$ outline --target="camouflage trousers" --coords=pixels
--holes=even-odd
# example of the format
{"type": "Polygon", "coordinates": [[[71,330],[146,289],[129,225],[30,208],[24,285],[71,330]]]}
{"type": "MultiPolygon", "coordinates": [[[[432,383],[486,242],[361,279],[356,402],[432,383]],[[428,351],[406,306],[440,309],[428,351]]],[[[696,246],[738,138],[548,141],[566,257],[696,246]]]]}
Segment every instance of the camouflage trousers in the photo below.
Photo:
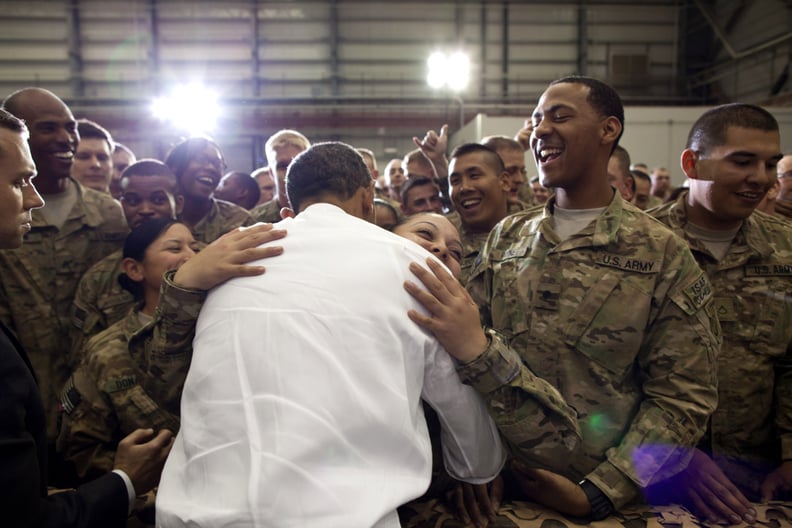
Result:
{"type": "MultiPolygon", "coordinates": [[[[604,520],[588,523],[583,520],[567,517],[533,503],[520,501],[510,501],[501,506],[495,523],[488,526],[492,528],[577,528],[581,527],[602,528],[694,528],[718,526],[698,519],[682,507],[674,505],[653,507],[637,505],[624,508],[617,513],[604,520]]],[[[442,502],[436,499],[421,502],[414,502],[400,509],[402,528],[462,528],[463,524],[456,519],[452,511],[442,502]]],[[[754,504],[757,514],[756,526],[777,528],[792,527],[792,502],[771,502],[767,504],[754,504]]],[[[744,523],[739,525],[729,525],[737,528],[750,526],[744,523]]]]}

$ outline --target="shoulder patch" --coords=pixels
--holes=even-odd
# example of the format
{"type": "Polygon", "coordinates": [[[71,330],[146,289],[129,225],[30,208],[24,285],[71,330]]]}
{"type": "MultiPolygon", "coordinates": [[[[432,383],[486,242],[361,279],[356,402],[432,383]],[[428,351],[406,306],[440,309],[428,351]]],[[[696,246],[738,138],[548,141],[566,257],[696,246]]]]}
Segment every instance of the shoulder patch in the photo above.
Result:
{"type": "Polygon", "coordinates": [[[701,274],[697,280],[689,286],[683,289],[684,294],[686,298],[691,304],[693,308],[693,312],[698,311],[707,301],[713,297],[713,291],[710,282],[704,274],[701,274]]]}
{"type": "Polygon", "coordinates": [[[64,412],[68,415],[72,413],[82,400],[82,396],[79,391],[75,387],[73,377],[70,377],[60,396],[59,411],[64,412]]]}
{"type": "Polygon", "coordinates": [[[111,379],[106,382],[103,387],[103,391],[109,394],[117,392],[131,388],[136,385],[136,376],[127,376],[123,377],[111,379]]]}

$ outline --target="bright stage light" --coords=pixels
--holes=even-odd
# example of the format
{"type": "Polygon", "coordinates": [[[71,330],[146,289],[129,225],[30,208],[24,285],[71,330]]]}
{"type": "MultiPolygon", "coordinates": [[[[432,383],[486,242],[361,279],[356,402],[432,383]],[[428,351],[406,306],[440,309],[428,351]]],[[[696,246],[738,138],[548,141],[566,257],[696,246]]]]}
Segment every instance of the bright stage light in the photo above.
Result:
{"type": "Polygon", "coordinates": [[[153,100],[151,107],[152,113],[161,120],[169,121],[174,127],[185,130],[192,135],[208,133],[213,129],[220,114],[220,108],[217,101],[217,94],[197,82],[184,85],[178,85],[173,87],[170,95],[153,100]]]}
{"type": "Polygon", "coordinates": [[[459,51],[450,55],[440,52],[433,52],[428,59],[427,63],[429,71],[427,77],[427,83],[433,88],[438,89],[443,87],[447,87],[453,91],[461,91],[465,89],[469,83],[470,77],[470,61],[468,57],[465,53],[459,51]]]}

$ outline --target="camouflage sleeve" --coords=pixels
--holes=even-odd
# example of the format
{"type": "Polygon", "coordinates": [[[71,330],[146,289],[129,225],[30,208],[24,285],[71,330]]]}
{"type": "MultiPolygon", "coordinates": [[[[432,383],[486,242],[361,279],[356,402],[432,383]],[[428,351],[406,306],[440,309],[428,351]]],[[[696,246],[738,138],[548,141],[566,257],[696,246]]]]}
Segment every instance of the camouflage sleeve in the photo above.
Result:
{"type": "Polygon", "coordinates": [[[775,369],[776,383],[775,381],[776,405],[776,425],[779,432],[781,448],[781,461],[792,461],[792,343],[789,343],[785,355],[776,361],[775,369]]]}
{"type": "Polygon", "coordinates": [[[481,261],[474,267],[474,275],[466,286],[479,307],[483,324],[486,328],[490,344],[485,352],[472,362],[460,366],[458,370],[463,382],[470,384],[482,395],[498,428],[502,433],[511,454],[534,467],[560,470],[566,467],[568,456],[579,444],[581,436],[576,413],[564,400],[561,394],[551,384],[535,375],[525,364],[518,353],[510,347],[503,336],[489,328],[492,322],[489,313],[489,270],[482,270],[481,261]]]}
{"type": "Polygon", "coordinates": [[[121,331],[116,331],[116,327],[112,327],[89,341],[84,361],[74,373],[61,394],[62,426],[58,440],[59,448],[66,456],[74,461],[82,477],[94,477],[112,469],[117,445],[122,438],[138,428],[168,429],[177,433],[179,424],[178,419],[158,406],[145,392],[141,385],[142,373],[129,354],[126,339],[121,331]]]}
{"type": "Polygon", "coordinates": [[[482,355],[471,362],[460,366],[458,371],[463,382],[471,385],[482,395],[497,426],[505,439],[510,453],[519,459],[534,466],[554,470],[560,470],[566,467],[569,454],[576,449],[580,440],[580,432],[575,411],[568,406],[559,392],[547,382],[534,375],[527,367],[516,352],[507,346],[503,337],[488,328],[489,346],[482,355]]]}
{"type": "Polygon", "coordinates": [[[89,338],[108,326],[101,313],[96,307],[96,291],[95,286],[91,281],[90,270],[79,281],[71,309],[71,344],[70,363],[73,369],[77,367],[81,355],[89,338]]]}
{"type": "Polygon", "coordinates": [[[79,478],[86,480],[94,479],[112,470],[117,444],[121,439],[116,435],[117,421],[110,404],[101,394],[92,378],[80,366],[69,379],[60,396],[61,424],[56,443],[57,451],[74,464],[79,478]]]}
{"type": "Polygon", "coordinates": [[[635,497],[639,486],[644,487],[674,475],[687,466],[691,451],[705,431],[708,418],[717,405],[716,363],[721,341],[720,326],[714,313],[712,287],[686,247],[669,247],[666,254],[674,256],[666,267],[655,291],[657,303],[639,353],[638,366],[644,398],[636,415],[619,445],[606,451],[607,459],[586,477],[610,498],[617,509],[635,497]]]}
{"type": "Polygon", "coordinates": [[[172,282],[175,272],[171,271],[165,274],[160,293],[160,299],[154,315],[153,324],[147,327],[148,331],[137,334],[130,340],[130,351],[136,356],[142,357],[146,378],[144,389],[161,406],[178,417],[180,410],[180,398],[186,375],[192,355],[192,342],[195,332],[196,321],[206,295],[206,291],[181,289],[172,282]]]}

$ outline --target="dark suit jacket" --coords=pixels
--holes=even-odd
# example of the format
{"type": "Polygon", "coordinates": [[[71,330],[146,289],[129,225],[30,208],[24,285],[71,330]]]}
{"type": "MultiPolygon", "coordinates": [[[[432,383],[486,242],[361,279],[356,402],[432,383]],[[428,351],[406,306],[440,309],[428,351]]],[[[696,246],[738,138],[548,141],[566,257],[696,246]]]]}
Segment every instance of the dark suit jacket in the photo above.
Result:
{"type": "Polygon", "coordinates": [[[45,413],[29,360],[10,330],[0,323],[0,524],[5,527],[36,527],[123,528],[126,524],[128,505],[127,490],[122,478],[115,474],[110,473],[73,491],[64,492],[47,497],[47,442],[45,413]]]}

